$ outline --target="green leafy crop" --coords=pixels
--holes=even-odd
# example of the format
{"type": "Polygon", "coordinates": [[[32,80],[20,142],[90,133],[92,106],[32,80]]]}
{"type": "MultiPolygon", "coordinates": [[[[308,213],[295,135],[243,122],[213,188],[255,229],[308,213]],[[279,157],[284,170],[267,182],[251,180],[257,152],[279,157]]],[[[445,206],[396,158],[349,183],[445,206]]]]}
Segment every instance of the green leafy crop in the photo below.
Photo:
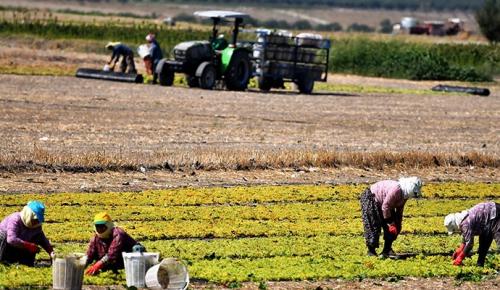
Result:
{"type": "MultiPolygon", "coordinates": [[[[409,254],[407,259],[385,260],[366,256],[358,196],[368,185],[309,186],[268,186],[216,188],[186,188],[154,191],[114,193],[10,194],[0,198],[0,216],[5,216],[22,208],[29,199],[42,200],[46,205],[46,222],[43,226],[47,236],[55,246],[57,253],[85,252],[87,244],[93,234],[92,217],[96,212],[107,210],[117,224],[146,246],[149,251],[161,253],[161,257],[177,257],[187,262],[191,278],[237,287],[244,281],[255,281],[264,289],[267,281],[317,280],[335,278],[358,280],[369,278],[396,280],[406,277],[454,277],[459,281],[476,281],[495,273],[500,267],[500,255],[488,255],[485,268],[475,267],[477,256],[465,260],[465,267],[456,267],[451,265],[451,254],[460,241],[460,235],[448,236],[442,224],[444,215],[468,208],[480,202],[500,198],[500,183],[440,183],[423,185],[423,199],[407,201],[402,232],[394,244],[394,251],[409,254]]],[[[49,287],[52,282],[51,268],[29,268],[21,266],[0,264],[0,287],[42,286],[49,287]]],[[[117,274],[106,272],[94,277],[85,277],[84,283],[92,285],[125,285],[125,273],[121,271],[117,274]]],[[[48,259],[47,253],[41,253],[38,258],[48,259]]]]}

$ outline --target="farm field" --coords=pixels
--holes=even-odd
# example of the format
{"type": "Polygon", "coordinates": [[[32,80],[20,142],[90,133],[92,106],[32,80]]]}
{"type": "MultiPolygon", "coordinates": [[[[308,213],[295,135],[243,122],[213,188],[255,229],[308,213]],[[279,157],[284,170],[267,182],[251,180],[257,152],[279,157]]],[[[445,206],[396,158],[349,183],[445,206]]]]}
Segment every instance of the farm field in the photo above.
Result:
{"type": "MultiPolygon", "coordinates": [[[[436,94],[424,89],[433,82],[415,82],[341,76],[333,76],[336,88],[351,88],[351,92],[320,92],[309,96],[285,91],[263,94],[256,91],[240,92],[208,91],[175,87],[124,84],[66,77],[1,75],[1,149],[0,199],[2,216],[19,209],[28,199],[39,198],[48,205],[46,231],[60,252],[83,251],[92,231],[89,221],[95,211],[108,210],[123,227],[147,246],[150,251],[159,251],[164,256],[178,256],[186,260],[193,279],[192,289],[229,288],[255,289],[260,286],[272,289],[391,287],[415,288],[425,282],[426,287],[478,287],[496,289],[499,255],[489,257],[488,267],[481,269],[473,266],[474,257],[462,268],[452,267],[449,255],[461,239],[457,236],[449,237],[444,234],[442,219],[446,213],[462,209],[484,200],[497,200],[499,193],[498,160],[498,135],[499,103],[496,89],[490,97],[436,94]],[[395,244],[395,251],[417,254],[414,258],[398,261],[365,258],[357,196],[368,183],[383,178],[396,178],[403,174],[417,174],[425,180],[424,200],[409,202],[403,234],[395,244]],[[343,165],[336,167],[319,162],[313,153],[322,148],[346,154],[343,165]],[[392,152],[415,158],[409,167],[401,163],[381,166],[376,156],[396,158],[392,152]],[[376,92],[356,91],[352,85],[361,80],[376,92]],[[451,163],[427,164],[428,157],[437,156],[451,163]],[[354,161],[352,152],[360,152],[368,167],[354,161]],[[406,128],[407,135],[398,135],[391,126],[406,128]],[[387,110],[388,102],[406,110],[387,110]],[[271,166],[254,168],[252,164],[267,163],[271,166]],[[467,155],[471,166],[459,163],[467,155]],[[377,135],[370,128],[386,128],[377,135]],[[156,166],[168,162],[171,169],[156,166]],[[418,117],[411,118],[416,112],[408,108],[418,108],[418,117]],[[100,171],[100,167],[110,165],[109,170],[100,171]],[[377,116],[375,124],[369,116],[377,116]]],[[[37,273],[25,268],[3,267],[0,285],[50,285],[50,268],[37,268],[37,273]]],[[[92,285],[124,285],[124,273],[87,278],[84,283],[92,285]]]]}
{"type": "MultiPolygon", "coordinates": [[[[143,29],[160,29],[163,48],[171,48],[176,42],[202,36],[208,28],[182,23],[171,30],[162,28],[161,18],[208,8],[195,5],[119,5],[114,1],[91,6],[73,1],[4,1],[0,1],[0,56],[0,218],[20,209],[28,200],[39,199],[47,204],[45,231],[59,253],[83,252],[93,232],[91,221],[94,214],[106,209],[117,222],[150,250],[185,260],[192,278],[191,289],[499,289],[500,255],[494,242],[484,268],[475,267],[476,255],[466,260],[464,268],[451,266],[451,253],[461,241],[459,235],[447,236],[443,224],[444,215],[490,200],[500,202],[500,117],[499,50],[475,35],[468,39],[382,35],[333,34],[338,60],[355,59],[350,65],[362,65],[383,71],[392,67],[377,66],[391,48],[400,55],[427,53],[443,49],[437,60],[452,53],[450,64],[437,61],[420,71],[464,69],[488,73],[490,82],[418,81],[330,73],[327,83],[316,83],[313,95],[298,94],[291,85],[265,94],[257,90],[255,80],[242,92],[188,88],[182,75],[178,74],[173,87],[74,78],[78,67],[101,68],[110,57],[103,47],[108,40],[122,37],[134,48],[143,41],[143,29]],[[385,260],[365,256],[358,196],[371,182],[411,175],[420,176],[424,181],[423,198],[407,203],[402,234],[394,244],[395,251],[409,254],[407,259],[385,260]],[[492,91],[488,97],[431,91],[438,84],[485,87],[492,91]],[[379,56],[360,60],[348,53],[351,48],[363,56],[366,49],[379,56]],[[98,8],[114,17],[83,15],[98,8]],[[53,12],[12,8],[8,6],[49,9],[53,12]],[[121,17],[117,13],[133,13],[144,17],[121,17]]],[[[296,10],[230,7],[263,19],[269,18],[349,23],[354,21],[375,26],[385,17],[397,22],[402,16],[442,18],[460,16],[469,28],[475,26],[472,14],[455,12],[421,14],[404,11],[373,11],[336,9],[328,13],[320,9],[296,10]]],[[[0,265],[0,290],[24,287],[51,287],[51,270],[46,252],[37,268],[0,265]]],[[[85,278],[85,289],[125,288],[124,271],[85,278]]],[[[135,60],[139,73],[145,73],[141,60],[135,60]]],[[[392,59],[395,63],[404,61],[405,57],[392,59]]]]}
{"type": "MultiPolygon", "coordinates": [[[[416,278],[455,277],[457,285],[466,281],[479,281],[486,278],[493,278],[500,265],[500,256],[490,255],[485,268],[474,267],[476,256],[466,260],[465,267],[452,267],[450,255],[460,240],[459,236],[447,236],[442,225],[444,215],[473,205],[478,202],[499,197],[500,183],[448,183],[428,183],[423,190],[423,199],[409,201],[402,233],[394,246],[397,252],[414,254],[414,257],[397,261],[366,257],[357,196],[367,185],[271,186],[216,188],[190,188],[128,193],[105,193],[97,194],[75,193],[45,194],[20,194],[2,195],[0,215],[4,216],[34,198],[45,201],[47,208],[47,220],[43,230],[54,244],[58,253],[83,252],[92,233],[90,220],[94,212],[105,210],[110,212],[118,224],[139,240],[151,251],[161,252],[162,257],[181,257],[188,265],[194,288],[215,285],[238,288],[248,282],[267,287],[268,281],[292,281],[337,279],[350,280],[377,279],[396,282],[408,276],[416,278]]],[[[51,286],[50,268],[38,268],[34,271],[24,267],[10,267],[0,266],[0,285],[15,287],[26,285],[51,286]]],[[[121,271],[117,274],[108,273],[94,277],[86,277],[84,283],[92,285],[123,285],[125,274],[121,271]]]]}
{"type": "MultiPolygon", "coordinates": [[[[309,96],[286,91],[263,94],[255,91],[241,92],[207,91],[178,87],[166,88],[157,86],[124,84],[67,77],[1,75],[0,124],[3,137],[0,141],[2,172],[1,192],[63,191],[68,189],[82,191],[136,190],[184,185],[236,184],[370,182],[385,175],[418,174],[432,181],[452,180],[475,181],[498,181],[498,129],[500,105],[496,89],[490,97],[448,94],[436,94],[431,91],[417,88],[418,94],[393,92],[382,84],[423,87],[427,83],[366,78],[364,89],[371,82],[380,91],[375,93],[359,91],[320,92],[309,96]],[[142,166],[148,169],[146,175],[138,170],[142,166]],[[387,109],[385,104],[394,104],[394,110],[387,109]]],[[[337,76],[335,80],[348,79],[337,76]]]]}

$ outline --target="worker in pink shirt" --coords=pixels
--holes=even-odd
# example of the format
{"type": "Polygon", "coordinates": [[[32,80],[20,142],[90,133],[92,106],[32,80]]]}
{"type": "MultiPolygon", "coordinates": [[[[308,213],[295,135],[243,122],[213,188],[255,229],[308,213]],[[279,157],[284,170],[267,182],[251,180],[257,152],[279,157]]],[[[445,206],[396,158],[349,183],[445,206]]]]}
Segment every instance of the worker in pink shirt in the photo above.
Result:
{"type": "Polygon", "coordinates": [[[42,224],[44,220],[45,207],[43,203],[39,201],[31,201],[19,212],[15,212],[4,218],[0,224],[0,261],[7,263],[17,263],[29,266],[34,266],[36,255],[40,250],[39,245],[54,259],[54,252],[52,246],[46,237],[42,229],[42,224]]]}
{"type": "Polygon", "coordinates": [[[460,246],[456,250],[453,255],[453,264],[457,266],[462,265],[462,261],[471,254],[474,244],[474,236],[479,236],[478,258],[477,265],[482,267],[484,265],[487,253],[494,238],[497,245],[497,250],[500,249],[500,204],[493,202],[485,202],[478,204],[467,210],[457,213],[450,214],[445,217],[444,224],[448,231],[448,234],[461,233],[463,238],[460,246]]]}
{"type": "Polygon", "coordinates": [[[382,228],[384,232],[384,246],[380,257],[388,257],[396,255],[392,249],[392,244],[396,239],[402,228],[403,212],[406,201],[410,198],[417,198],[421,196],[422,181],[417,177],[409,177],[407,178],[401,178],[397,181],[393,180],[386,180],[380,181],[372,185],[362,193],[360,199],[364,229],[364,234],[369,256],[376,256],[376,250],[379,246],[379,239],[382,228]]]}

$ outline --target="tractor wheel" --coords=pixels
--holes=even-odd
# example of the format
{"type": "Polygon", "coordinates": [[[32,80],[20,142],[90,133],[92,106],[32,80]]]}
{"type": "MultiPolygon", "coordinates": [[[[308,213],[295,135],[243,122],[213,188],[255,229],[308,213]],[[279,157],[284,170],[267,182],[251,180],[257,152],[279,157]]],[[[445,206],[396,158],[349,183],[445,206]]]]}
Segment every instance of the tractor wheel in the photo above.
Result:
{"type": "Polygon", "coordinates": [[[300,93],[305,94],[311,94],[313,90],[314,86],[314,79],[306,75],[302,75],[297,81],[296,83],[298,87],[300,93]]]}
{"type": "Polygon", "coordinates": [[[199,78],[199,84],[202,89],[212,89],[215,85],[217,74],[215,67],[211,64],[207,64],[203,69],[200,77],[199,78]]]}
{"type": "Polygon", "coordinates": [[[185,77],[187,82],[187,83],[190,88],[194,88],[199,86],[199,81],[197,77],[195,76],[187,75],[187,73],[185,77]]]}
{"type": "Polygon", "coordinates": [[[270,90],[272,86],[273,82],[272,78],[261,76],[262,77],[258,77],[258,86],[260,90],[266,92],[270,91],[270,90]]]}
{"type": "Polygon", "coordinates": [[[228,69],[225,75],[225,79],[226,87],[230,90],[234,90],[238,91],[245,90],[248,86],[249,80],[251,76],[251,68],[250,59],[248,53],[242,50],[239,50],[234,52],[228,69]]]}
{"type": "Polygon", "coordinates": [[[162,72],[158,74],[158,78],[160,85],[165,86],[172,86],[172,85],[174,81],[174,71],[168,67],[169,66],[165,64],[162,69],[161,71],[162,72]]]}

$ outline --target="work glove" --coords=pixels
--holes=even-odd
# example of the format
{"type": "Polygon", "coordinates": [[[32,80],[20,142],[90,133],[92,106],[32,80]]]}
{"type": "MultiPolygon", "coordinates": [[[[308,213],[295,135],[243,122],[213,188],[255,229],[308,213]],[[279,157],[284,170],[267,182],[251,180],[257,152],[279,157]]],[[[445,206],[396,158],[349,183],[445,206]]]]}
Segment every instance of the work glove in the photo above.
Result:
{"type": "Polygon", "coordinates": [[[453,255],[452,256],[453,259],[455,260],[458,256],[459,254],[463,252],[465,245],[465,243],[462,243],[455,251],[453,255]]]}
{"type": "Polygon", "coordinates": [[[36,244],[29,242],[23,242],[22,244],[24,248],[28,251],[33,254],[37,254],[40,250],[38,246],[36,244]]]}
{"type": "Polygon", "coordinates": [[[50,255],[51,260],[54,260],[56,256],[54,251],[50,252],[49,257],[50,255]]]}
{"type": "Polygon", "coordinates": [[[396,236],[398,233],[397,228],[395,224],[389,224],[388,227],[389,234],[390,232],[391,234],[396,236]]]}
{"type": "Polygon", "coordinates": [[[88,269],[87,270],[85,273],[87,275],[91,275],[91,276],[96,274],[97,273],[104,267],[104,263],[100,261],[98,261],[88,269]]]}
{"type": "Polygon", "coordinates": [[[463,252],[464,251],[460,252],[454,260],[453,263],[453,265],[458,266],[462,265],[462,262],[465,257],[465,253],[463,252]]]}

